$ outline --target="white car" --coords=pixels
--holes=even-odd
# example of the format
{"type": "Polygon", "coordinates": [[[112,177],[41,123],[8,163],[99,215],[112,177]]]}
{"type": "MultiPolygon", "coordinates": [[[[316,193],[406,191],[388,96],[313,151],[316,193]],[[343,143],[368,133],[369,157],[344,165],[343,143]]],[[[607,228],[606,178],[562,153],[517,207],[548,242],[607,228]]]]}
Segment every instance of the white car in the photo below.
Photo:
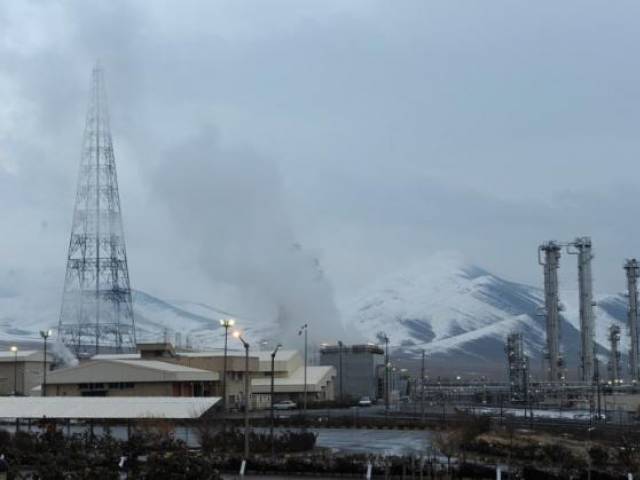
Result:
{"type": "Polygon", "coordinates": [[[364,397],[363,397],[359,400],[358,405],[362,407],[367,407],[372,406],[373,403],[370,397],[366,396],[364,397]]]}
{"type": "Polygon", "coordinates": [[[274,410],[287,410],[296,409],[298,405],[294,402],[290,400],[285,400],[276,403],[275,402],[273,406],[274,410]]]}

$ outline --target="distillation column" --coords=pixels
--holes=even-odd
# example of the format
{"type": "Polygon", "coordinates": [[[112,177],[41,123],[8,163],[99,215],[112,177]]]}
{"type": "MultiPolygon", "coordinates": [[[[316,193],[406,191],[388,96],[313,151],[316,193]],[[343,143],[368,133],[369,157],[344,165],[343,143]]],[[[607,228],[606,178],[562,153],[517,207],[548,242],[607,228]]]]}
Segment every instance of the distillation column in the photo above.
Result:
{"type": "Polygon", "coordinates": [[[628,324],[630,339],[629,364],[630,370],[631,382],[637,382],[640,380],[639,376],[638,341],[638,299],[637,280],[640,273],[640,266],[635,258],[627,260],[624,266],[627,276],[628,298],[628,324]]]}
{"type": "Polygon", "coordinates": [[[620,328],[618,325],[612,324],[609,329],[610,355],[608,368],[612,385],[615,385],[621,383],[620,355],[619,347],[620,337],[620,328]]]}
{"type": "Polygon", "coordinates": [[[529,377],[528,358],[525,353],[523,337],[521,333],[512,333],[508,335],[505,350],[507,354],[508,368],[510,388],[510,400],[513,402],[526,402],[529,397],[528,389],[529,377]]]}
{"type": "Polygon", "coordinates": [[[595,333],[595,321],[592,279],[591,262],[593,258],[591,241],[590,237],[580,237],[568,245],[568,253],[577,255],[578,259],[579,303],[580,313],[581,353],[581,380],[585,382],[592,382],[594,377],[595,333]]]}
{"type": "Polygon", "coordinates": [[[544,268],[544,285],[545,303],[546,331],[546,355],[548,362],[548,378],[551,382],[562,380],[563,374],[563,361],[561,357],[560,350],[559,300],[558,287],[558,275],[559,261],[561,254],[561,246],[553,241],[549,241],[538,248],[538,261],[544,268]]]}

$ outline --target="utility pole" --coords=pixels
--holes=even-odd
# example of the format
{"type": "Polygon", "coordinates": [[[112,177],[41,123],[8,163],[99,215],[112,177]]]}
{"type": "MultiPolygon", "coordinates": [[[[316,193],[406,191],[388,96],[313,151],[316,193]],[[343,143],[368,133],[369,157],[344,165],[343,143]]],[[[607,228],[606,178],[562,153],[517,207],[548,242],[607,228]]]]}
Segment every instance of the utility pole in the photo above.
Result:
{"type": "Polygon", "coordinates": [[[307,371],[308,367],[307,344],[308,346],[307,340],[307,336],[308,324],[304,324],[300,329],[298,333],[299,337],[304,331],[304,386],[303,409],[303,415],[307,416],[306,415],[307,409],[307,371]]]}
{"type": "Polygon", "coordinates": [[[385,343],[385,367],[384,390],[385,412],[388,417],[389,411],[389,370],[390,366],[389,353],[389,337],[384,333],[383,339],[385,343]]]}
{"type": "Polygon", "coordinates": [[[14,353],[14,388],[13,395],[17,397],[17,375],[18,353],[18,347],[14,345],[15,346],[11,346],[10,350],[14,353]]]}
{"type": "Polygon", "coordinates": [[[249,351],[250,345],[243,338],[239,332],[234,332],[234,336],[242,342],[245,350],[245,361],[244,384],[245,393],[244,410],[244,458],[247,462],[249,458],[249,438],[250,434],[249,419],[250,387],[249,372],[249,351]]]}
{"type": "Polygon", "coordinates": [[[50,329],[45,331],[40,331],[40,334],[44,341],[44,345],[43,368],[43,379],[42,390],[41,395],[46,397],[47,395],[46,391],[47,375],[47,339],[51,336],[52,332],[50,329]]]}
{"type": "Polygon", "coordinates": [[[271,371],[270,394],[270,430],[271,452],[273,458],[275,455],[274,430],[274,382],[275,362],[275,358],[278,350],[283,346],[279,343],[271,354],[271,371]]]}
{"type": "Polygon", "coordinates": [[[425,420],[425,351],[423,348],[422,352],[421,373],[421,417],[423,424],[425,420]]]}
{"type": "Polygon", "coordinates": [[[339,391],[340,389],[339,398],[340,404],[342,404],[344,399],[343,396],[343,364],[342,359],[343,349],[343,345],[342,341],[338,341],[339,351],[339,391]]]}
{"type": "Polygon", "coordinates": [[[220,325],[225,329],[224,336],[224,342],[223,365],[222,388],[223,411],[226,417],[227,409],[227,397],[226,393],[227,375],[227,367],[228,333],[229,328],[235,325],[235,319],[220,319],[220,325]]]}

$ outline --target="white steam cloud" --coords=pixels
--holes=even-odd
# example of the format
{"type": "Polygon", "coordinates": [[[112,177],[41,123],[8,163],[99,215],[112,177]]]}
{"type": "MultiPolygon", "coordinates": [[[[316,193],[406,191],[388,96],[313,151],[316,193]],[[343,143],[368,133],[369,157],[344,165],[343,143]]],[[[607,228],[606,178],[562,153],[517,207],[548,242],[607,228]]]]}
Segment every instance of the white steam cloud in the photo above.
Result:
{"type": "Polygon", "coordinates": [[[217,143],[214,132],[207,130],[170,152],[154,176],[156,193],[168,206],[174,234],[180,236],[185,249],[191,249],[213,282],[238,287],[249,304],[260,305],[258,314],[268,322],[278,321],[279,335],[292,340],[301,324],[309,323],[311,336],[318,341],[344,338],[345,332],[334,301],[332,288],[324,274],[316,257],[297,243],[284,207],[281,182],[276,164],[250,151],[222,149],[217,143]]]}

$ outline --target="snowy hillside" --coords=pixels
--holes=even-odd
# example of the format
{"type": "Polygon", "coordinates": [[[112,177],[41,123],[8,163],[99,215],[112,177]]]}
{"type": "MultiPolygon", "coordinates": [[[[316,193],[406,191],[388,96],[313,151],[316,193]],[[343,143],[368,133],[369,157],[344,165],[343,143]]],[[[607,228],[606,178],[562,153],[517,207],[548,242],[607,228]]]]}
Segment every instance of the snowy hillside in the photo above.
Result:
{"type": "MultiPolygon", "coordinates": [[[[545,342],[544,317],[539,315],[543,301],[541,289],[505,280],[466,262],[457,254],[435,256],[404,271],[379,279],[342,308],[343,320],[351,331],[357,331],[362,341],[376,341],[376,333],[383,331],[389,335],[394,354],[415,358],[425,349],[430,362],[439,362],[443,365],[492,365],[503,370],[505,337],[512,331],[523,332],[533,368],[538,369],[545,342]]],[[[276,319],[239,318],[233,313],[203,303],[165,300],[137,290],[133,296],[138,338],[144,342],[166,338],[174,342],[178,333],[180,342],[198,348],[220,347],[224,341],[218,319],[230,316],[238,318],[238,325],[256,344],[262,340],[277,338],[281,341],[284,334],[276,319]]],[[[7,293],[0,295],[0,342],[39,341],[38,330],[57,327],[58,308],[56,299],[36,301],[39,296],[28,297],[7,293]]],[[[600,354],[605,354],[608,348],[607,333],[609,326],[615,322],[622,328],[621,350],[624,354],[629,346],[626,331],[626,298],[621,295],[599,295],[597,299],[596,328],[600,354]]],[[[571,368],[577,364],[579,339],[578,295],[576,291],[562,291],[561,300],[564,307],[561,324],[561,341],[566,361],[571,368]]],[[[298,338],[289,338],[288,343],[295,344],[299,342],[298,338]]],[[[322,335],[328,334],[319,327],[315,331],[322,335]]],[[[297,329],[286,328],[295,337],[297,329]]]]}
{"type": "MultiPolygon", "coordinates": [[[[183,345],[188,342],[195,348],[208,348],[222,346],[223,340],[219,319],[231,316],[238,318],[238,325],[249,337],[259,340],[272,337],[277,329],[275,323],[266,322],[243,318],[226,311],[200,303],[176,301],[167,301],[140,291],[135,291],[133,297],[137,336],[139,341],[156,341],[166,337],[174,343],[177,333],[183,345]]],[[[39,330],[57,327],[59,313],[57,309],[34,303],[31,297],[18,295],[0,297],[0,340],[4,342],[19,342],[40,341],[39,330]]]]}
{"type": "MultiPolygon", "coordinates": [[[[376,332],[386,331],[397,351],[419,355],[423,348],[429,356],[469,361],[480,360],[498,363],[504,363],[504,342],[508,332],[523,332],[527,349],[532,358],[539,358],[545,346],[544,317],[539,315],[543,300],[542,289],[504,280],[476,266],[468,264],[457,254],[435,256],[402,272],[380,279],[345,307],[345,317],[367,339],[374,340],[376,332]]],[[[562,313],[561,339],[565,357],[570,365],[576,363],[578,357],[579,325],[577,292],[565,291],[560,296],[565,309],[562,313]]],[[[626,307],[625,298],[621,295],[604,295],[597,298],[598,304],[596,309],[597,339],[602,352],[608,347],[607,330],[612,322],[617,322],[625,333],[626,307]]],[[[628,341],[623,335],[622,348],[625,352],[628,341]]]]}

